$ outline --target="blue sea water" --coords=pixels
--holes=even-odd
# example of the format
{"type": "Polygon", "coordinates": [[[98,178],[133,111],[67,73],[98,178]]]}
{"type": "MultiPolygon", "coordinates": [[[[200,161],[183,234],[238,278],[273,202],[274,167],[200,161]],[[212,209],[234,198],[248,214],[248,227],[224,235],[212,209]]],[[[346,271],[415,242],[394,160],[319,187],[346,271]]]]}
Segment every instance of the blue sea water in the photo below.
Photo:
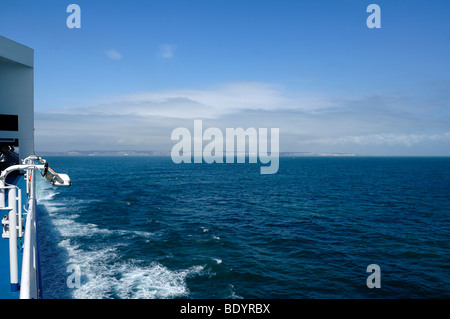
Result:
{"type": "Polygon", "coordinates": [[[68,188],[57,188],[43,181],[39,182],[39,234],[44,298],[347,298],[450,298],[450,158],[342,158],[324,157],[280,158],[280,169],[276,175],[260,175],[260,164],[174,164],[169,157],[49,157],[48,162],[58,171],[69,173],[74,185],[68,188]],[[379,265],[381,272],[381,288],[369,289],[366,284],[369,264],[379,265]],[[68,288],[68,281],[72,282],[75,267],[79,269],[80,283],[74,288],[68,288]]]}

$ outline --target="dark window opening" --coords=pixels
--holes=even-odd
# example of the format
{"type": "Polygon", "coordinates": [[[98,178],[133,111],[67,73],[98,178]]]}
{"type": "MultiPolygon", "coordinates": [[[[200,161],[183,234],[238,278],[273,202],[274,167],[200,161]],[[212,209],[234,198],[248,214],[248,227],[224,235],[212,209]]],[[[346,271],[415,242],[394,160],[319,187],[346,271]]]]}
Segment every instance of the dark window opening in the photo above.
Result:
{"type": "Polygon", "coordinates": [[[6,115],[0,114],[0,131],[18,131],[18,115],[6,115]]]}

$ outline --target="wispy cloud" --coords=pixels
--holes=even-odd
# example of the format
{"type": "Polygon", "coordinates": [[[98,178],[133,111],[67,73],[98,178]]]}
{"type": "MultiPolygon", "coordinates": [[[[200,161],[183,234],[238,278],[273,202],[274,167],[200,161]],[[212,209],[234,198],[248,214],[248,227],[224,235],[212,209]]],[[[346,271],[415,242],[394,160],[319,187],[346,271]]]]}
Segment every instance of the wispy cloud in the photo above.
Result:
{"type": "MultiPolygon", "coordinates": [[[[298,100],[295,102],[283,96],[276,86],[262,83],[235,83],[202,90],[177,90],[154,92],[147,92],[114,97],[100,101],[96,104],[88,107],[70,108],[63,108],[46,112],[72,115],[77,114],[126,115],[132,115],[148,117],[157,116],[172,118],[193,119],[197,118],[212,119],[236,113],[242,110],[264,110],[271,111],[287,108],[299,108],[298,100]]],[[[305,105],[312,101],[306,98],[301,104],[305,105]]]]}
{"type": "Polygon", "coordinates": [[[381,145],[385,144],[390,146],[399,145],[410,147],[416,144],[427,142],[450,142],[450,132],[446,132],[439,134],[399,134],[386,133],[378,134],[373,134],[362,136],[349,136],[332,138],[324,138],[299,141],[300,144],[313,144],[336,145],[346,145],[350,144],[359,145],[381,145]]]}
{"type": "Polygon", "coordinates": [[[176,49],[176,46],[168,44],[161,44],[158,49],[158,56],[164,59],[170,59],[174,58],[176,49]]]}
{"type": "Polygon", "coordinates": [[[107,55],[106,56],[113,60],[121,60],[123,58],[122,54],[117,51],[113,49],[109,49],[111,50],[106,50],[103,52],[107,55]]]}

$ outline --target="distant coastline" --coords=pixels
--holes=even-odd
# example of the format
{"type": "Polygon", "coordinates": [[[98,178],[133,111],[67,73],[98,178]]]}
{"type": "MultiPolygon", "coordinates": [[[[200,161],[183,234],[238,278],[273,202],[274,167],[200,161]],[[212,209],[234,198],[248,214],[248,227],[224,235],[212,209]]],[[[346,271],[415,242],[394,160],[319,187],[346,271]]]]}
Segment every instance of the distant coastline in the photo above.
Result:
{"type": "MultiPolygon", "coordinates": [[[[53,156],[59,156],[100,157],[166,157],[171,157],[170,151],[149,151],[127,150],[89,150],[85,151],[73,150],[74,151],[51,152],[41,151],[43,152],[38,151],[37,154],[44,157],[53,156]]],[[[329,152],[331,153],[297,152],[280,152],[278,157],[448,157],[450,156],[434,155],[436,156],[430,155],[425,156],[423,155],[373,155],[367,154],[345,153],[337,153],[329,152]]]]}
{"type": "MultiPolygon", "coordinates": [[[[85,151],[73,150],[74,151],[54,152],[39,152],[40,155],[45,156],[130,156],[153,157],[157,156],[160,157],[172,156],[170,151],[147,151],[125,150],[89,150],[85,151]]],[[[305,157],[324,156],[347,157],[353,157],[359,155],[352,153],[324,153],[302,152],[280,152],[279,157],[305,157]]]]}

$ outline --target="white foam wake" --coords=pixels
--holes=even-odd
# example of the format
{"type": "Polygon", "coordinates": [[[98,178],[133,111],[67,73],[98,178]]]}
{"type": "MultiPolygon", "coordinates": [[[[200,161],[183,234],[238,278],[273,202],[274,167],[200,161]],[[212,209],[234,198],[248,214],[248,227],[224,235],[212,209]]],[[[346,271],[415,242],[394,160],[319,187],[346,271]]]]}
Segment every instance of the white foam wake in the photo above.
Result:
{"type": "MultiPolygon", "coordinates": [[[[70,209],[66,204],[67,200],[57,198],[58,193],[50,186],[39,184],[39,205],[44,205],[49,215],[42,216],[43,238],[49,241],[57,240],[56,246],[42,244],[41,249],[58,249],[59,257],[55,256],[56,252],[52,251],[43,251],[42,255],[47,266],[51,265],[52,269],[44,269],[42,273],[49,278],[42,278],[48,289],[44,291],[44,298],[65,298],[66,295],[76,299],[104,299],[109,298],[136,299],[185,297],[190,294],[185,280],[191,276],[200,275],[204,270],[205,266],[195,265],[187,269],[172,270],[157,262],[145,263],[140,260],[122,261],[117,252],[119,247],[128,244],[115,241],[109,241],[108,238],[116,238],[123,234],[151,238],[154,234],[150,232],[123,230],[115,230],[103,229],[92,223],[81,223],[79,217],[83,212],[70,209]],[[74,265],[79,268],[81,276],[80,287],[68,288],[66,282],[71,273],[65,270],[74,265]],[[80,245],[80,239],[84,242],[92,237],[92,242],[88,245],[80,245]],[[99,234],[105,241],[98,241],[99,234]],[[95,240],[93,236],[97,236],[95,240]]],[[[73,207],[79,209],[82,205],[72,203],[73,207]]]]}
{"type": "Polygon", "coordinates": [[[107,298],[134,299],[146,299],[167,298],[187,296],[189,292],[186,283],[186,278],[203,272],[203,266],[194,266],[188,269],[177,271],[172,271],[157,262],[144,267],[135,265],[123,264],[116,264],[106,269],[90,269],[90,276],[89,280],[73,292],[74,298],[90,299],[93,298],[107,298]]]}

